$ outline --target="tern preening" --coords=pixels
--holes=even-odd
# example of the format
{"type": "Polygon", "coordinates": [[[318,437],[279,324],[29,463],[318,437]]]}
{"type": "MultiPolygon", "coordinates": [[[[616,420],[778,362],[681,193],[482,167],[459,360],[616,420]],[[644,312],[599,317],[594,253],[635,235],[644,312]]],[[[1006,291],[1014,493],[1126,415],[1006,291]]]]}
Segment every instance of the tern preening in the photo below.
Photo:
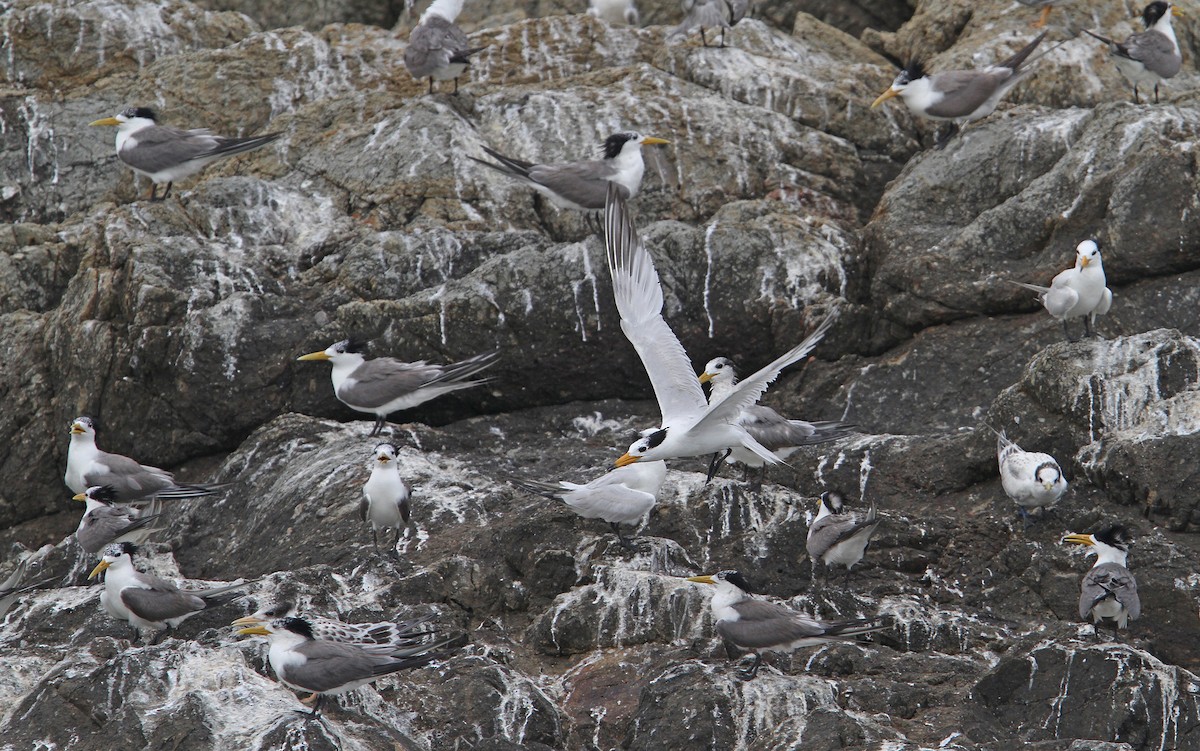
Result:
{"type": "Polygon", "coordinates": [[[756,675],[762,661],[761,651],[791,651],[800,647],[821,645],[838,641],[855,641],[854,637],[884,629],[889,626],[872,619],[853,619],[841,621],[823,621],[781,605],[753,598],[747,581],[736,571],[722,571],[714,575],[690,577],[688,581],[713,585],[717,588],[710,602],[718,634],[728,643],[754,652],[754,660],[749,668],[738,674],[747,681],[756,675]]]}
{"type": "Polygon", "coordinates": [[[210,495],[224,488],[225,484],[177,484],[172,473],[158,468],[141,464],[125,456],[101,451],[96,444],[96,432],[94,423],[89,417],[81,416],[72,421],[70,428],[70,442],[68,450],[65,483],[74,493],[85,493],[89,487],[102,486],[111,489],[110,501],[118,503],[148,502],[155,498],[170,499],[192,498],[210,495]]]}
{"type": "Polygon", "coordinates": [[[432,616],[407,621],[348,623],[333,619],[300,614],[293,602],[281,601],[262,608],[250,615],[234,620],[231,625],[242,627],[259,625],[290,616],[301,617],[309,624],[315,639],[351,644],[371,653],[390,655],[402,652],[425,642],[427,637],[436,633],[435,629],[427,628],[432,616]]]}
{"type": "Polygon", "coordinates": [[[83,493],[75,495],[72,499],[86,502],[86,510],[76,530],[75,537],[81,548],[89,554],[99,553],[107,544],[118,542],[130,542],[136,545],[144,542],[156,529],[147,527],[159,518],[158,513],[142,513],[132,506],[116,504],[115,495],[111,488],[104,486],[91,486],[83,493]]]}
{"type": "Polygon", "coordinates": [[[1057,461],[1046,453],[1024,451],[1020,446],[1008,439],[1004,431],[998,431],[997,436],[997,457],[1004,492],[1018,505],[1018,511],[1027,526],[1031,517],[1029,511],[1053,507],[1068,489],[1068,484],[1057,461]]]}
{"type": "Polygon", "coordinates": [[[388,654],[380,654],[349,643],[317,639],[310,623],[303,618],[291,616],[239,629],[238,634],[267,636],[269,644],[268,659],[279,681],[293,690],[311,692],[302,702],[315,702],[309,716],[316,718],[325,695],[340,694],[368,684],[383,676],[407,669],[415,669],[447,656],[454,650],[448,646],[459,637],[431,644],[416,646],[388,654]]]}
{"type": "Polygon", "coordinates": [[[434,94],[434,81],[454,80],[454,93],[457,94],[458,80],[468,65],[470,55],[482,51],[483,47],[471,48],[466,34],[454,23],[462,9],[465,0],[435,0],[422,15],[417,26],[412,30],[404,55],[404,64],[415,79],[429,77],[429,93],[434,94]]]}
{"type": "Polygon", "coordinates": [[[635,525],[655,506],[658,493],[666,477],[666,466],[664,461],[648,461],[617,468],[585,484],[562,481],[553,484],[512,478],[513,484],[529,492],[562,501],[581,517],[587,519],[600,519],[608,523],[616,534],[621,545],[632,550],[633,546],[620,529],[620,524],[635,525]]]}
{"type": "Polygon", "coordinates": [[[604,208],[607,189],[610,184],[616,185],[623,198],[632,198],[638,194],[644,173],[642,146],[670,143],[663,139],[634,132],[620,132],[609,136],[604,143],[602,160],[537,164],[508,157],[485,146],[484,151],[499,163],[495,163],[473,157],[471,159],[505,175],[523,182],[544,195],[555,205],[561,208],[580,210],[599,210],[604,208]]]}
{"type": "Polygon", "coordinates": [[[721,35],[720,47],[724,48],[726,29],[730,28],[744,18],[749,10],[750,4],[749,0],[682,0],[681,4],[685,16],[682,22],[668,35],[668,39],[678,36],[683,36],[695,29],[699,28],[703,46],[709,46],[705,34],[705,29],[720,29],[721,35]]]}
{"type": "Polygon", "coordinates": [[[1159,102],[1159,84],[1164,80],[1174,77],[1182,67],[1182,55],[1172,24],[1172,16],[1181,15],[1177,7],[1170,3],[1158,1],[1148,4],[1143,10],[1142,21],[1147,31],[1131,34],[1121,43],[1084,29],[1086,33],[1109,46],[1110,54],[1122,75],[1133,85],[1135,102],[1140,104],[1139,85],[1154,85],[1155,103],[1159,102]]]}
{"type": "Polygon", "coordinates": [[[663,295],[660,281],[651,256],[642,243],[623,198],[615,185],[609,186],[605,215],[605,239],[616,304],[621,318],[621,328],[635,348],[649,376],[663,417],[659,428],[646,431],[615,464],[622,467],[635,462],[715,454],[738,446],[747,449],[768,463],[778,463],[782,459],[758,442],[740,423],[743,411],[755,403],[784,368],[804,358],[816,347],[837,317],[837,309],[825,317],[803,342],[752,375],[735,385],[723,399],[710,404],[682,345],[662,317],[663,295]]]}
{"type": "Polygon", "coordinates": [[[1126,566],[1128,550],[1133,538],[1127,529],[1120,525],[1113,525],[1093,534],[1068,534],[1060,542],[1088,546],[1097,556],[1096,562],[1082,580],[1079,613],[1080,617],[1086,620],[1090,618],[1098,625],[1102,623],[1112,625],[1114,630],[1127,628],[1129,621],[1140,617],[1141,609],[1136,580],[1126,566]]]}
{"type": "Polygon", "coordinates": [[[952,122],[949,132],[938,139],[938,147],[944,146],[962,124],[983,118],[991,114],[1008,91],[1033,73],[1032,61],[1022,65],[1046,35],[1044,31],[1025,47],[1001,63],[974,70],[946,71],[927,75],[921,64],[912,61],[898,74],[890,88],[873,101],[871,107],[875,108],[892,97],[900,96],[912,113],[923,118],[952,122]]]}
{"type": "Polygon", "coordinates": [[[374,546],[378,549],[378,529],[395,530],[395,540],[390,547],[394,554],[403,530],[404,534],[415,533],[415,526],[412,522],[409,501],[411,493],[410,488],[400,476],[396,447],[389,443],[380,443],[373,449],[371,474],[363,488],[363,496],[359,508],[360,518],[371,525],[374,546]]]}
{"type": "MultiPolygon", "coordinates": [[[[739,422],[754,439],[781,459],[785,459],[801,447],[837,440],[854,433],[853,425],[836,421],[807,422],[802,420],[785,418],[773,409],[762,404],[755,404],[743,410],[739,422]]],[[[738,382],[733,360],[719,356],[708,362],[699,378],[702,383],[710,383],[709,404],[721,400],[731,392],[738,382]]],[[[741,463],[747,467],[758,467],[762,470],[758,483],[759,487],[765,478],[766,462],[753,452],[739,446],[731,449],[723,456],[718,454],[710,466],[709,477],[715,476],[721,457],[728,463],[741,463]]]]}
{"type": "Polygon", "coordinates": [[[219,159],[258,149],[278,139],[283,134],[278,132],[243,138],[218,136],[203,128],[187,130],[158,125],[156,114],[148,107],[130,107],[116,115],[91,122],[90,126],[117,126],[116,149],[119,159],[136,173],[148,177],[152,182],[150,201],[167,199],[174,181],[195,174],[211,163],[219,159]],[[163,183],[167,184],[161,199],[156,199],[156,186],[163,183]]]}
{"type": "Polygon", "coordinates": [[[497,361],[498,351],[484,353],[450,365],[431,364],[424,361],[409,363],[386,357],[366,359],[357,345],[348,339],[337,342],[326,349],[299,357],[299,361],[329,361],[332,365],[331,378],[336,397],[352,409],[376,415],[376,421],[370,435],[377,435],[384,427],[390,413],[415,407],[438,396],[485,383],[486,379],[470,380],[497,361]]]}
{"type": "Polygon", "coordinates": [[[866,514],[857,514],[847,509],[841,496],[834,492],[825,492],[820,497],[818,513],[808,531],[806,549],[812,562],[814,578],[818,560],[827,568],[837,565],[845,566],[848,579],[851,569],[863,558],[866,549],[879,526],[875,504],[873,502],[866,514]]]}
{"type": "Polygon", "coordinates": [[[1077,318],[1083,318],[1086,338],[1094,336],[1093,326],[1098,315],[1105,315],[1111,307],[1112,293],[1107,284],[1100,251],[1096,242],[1092,240],[1084,240],[1077,246],[1075,265],[1057,274],[1048,287],[1013,281],[1017,285],[1036,292],[1045,309],[1055,318],[1061,321],[1068,341],[1076,341],[1071,335],[1068,321],[1077,318]]]}

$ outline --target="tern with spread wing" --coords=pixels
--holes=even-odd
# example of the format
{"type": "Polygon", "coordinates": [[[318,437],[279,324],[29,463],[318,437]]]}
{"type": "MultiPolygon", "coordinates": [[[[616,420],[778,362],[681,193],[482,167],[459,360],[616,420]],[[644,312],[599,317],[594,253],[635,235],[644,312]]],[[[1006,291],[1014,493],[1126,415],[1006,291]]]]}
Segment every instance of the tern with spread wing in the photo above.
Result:
{"type": "Polygon", "coordinates": [[[1159,86],[1162,81],[1174,77],[1182,68],[1182,55],[1172,24],[1172,16],[1181,15],[1177,7],[1170,3],[1159,1],[1148,4],[1143,10],[1142,21],[1146,31],[1132,34],[1121,43],[1085,29],[1086,33],[1109,46],[1110,54],[1122,75],[1133,85],[1135,102],[1140,105],[1139,86],[1153,85],[1156,105],[1159,100],[1159,86]]]}
{"type": "Polygon", "coordinates": [[[434,80],[454,80],[454,93],[457,94],[458,80],[468,65],[470,55],[480,51],[483,47],[472,48],[466,35],[454,22],[462,10],[464,0],[435,0],[422,15],[417,26],[412,30],[404,55],[404,64],[414,78],[429,77],[429,93],[434,94],[434,80]]]}
{"type": "Polygon", "coordinates": [[[830,313],[803,342],[733,387],[726,397],[710,405],[683,346],[662,317],[663,291],[651,256],[642,243],[622,195],[614,185],[609,187],[605,216],[605,239],[617,308],[621,318],[621,328],[637,352],[649,376],[663,417],[659,428],[646,431],[615,464],[622,467],[635,462],[723,453],[733,447],[743,447],[769,463],[779,463],[781,459],[758,441],[739,423],[744,410],[754,405],[783,369],[807,356],[821,340],[837,317],[837,309],[830,313]]]}
{"type": "Polygon", "coordinates": [[[879,525],[876,508],[873,503],[865,516],[847,510],[841,496],[834,492],[824,492],[820,498],[818,514],[811,525],[807,536],[806,549],[811,559],[814,573],[819,560],[827,568],[836,565],[845,566],[848,579],[851,570],[863,557],[867,548],[879,525]]]}
{"type": "Polygon", "coordinates": [[[1128,548],[1132,541],[1132,537],[1127,529],[1120,525],[1113,525],[1093,534],[1070,534],[1064,537],[1061,542],[1086,546],[1098,556],[1096,562],[1082,581],[1078,615],[1085,620],[1091,618],[1095,624],[1110,624],[1115,629],[1128,628],[1128,622],[1140,617],[1141,607],[1136,580],[1127,567],[1128,548]]]}
{"type": "Polygon", "coordinates": [[[435,629],[427,628],[432,616],[405,621],[389,622],[346,623],[338,620],[301,614],[293,602],[281,601],[262,608],[252,614],[233,621],[232,625],[242,627],[259,625],[291,616],[301,617],[309,624],[315,639],[351,644],[371,653],[389,655],[404,651],[425,642],[427,637],[437,633],[435,629]]]}
{"type": "Polygon", "coordinates": [[[89,554],[97,554],[108,544],[116,542],[130,542],[136,545],[145,542],[149,535],[160,530],[147,527],[159,518],[159,513],[141,513],[131,505],[118,505],[115,501],[115,493],[107,486],[91,486],[83,493],[75,495],[72,499],[86,502],[86,510],[76,530],[75,537],[81,548],[89,554]]]}

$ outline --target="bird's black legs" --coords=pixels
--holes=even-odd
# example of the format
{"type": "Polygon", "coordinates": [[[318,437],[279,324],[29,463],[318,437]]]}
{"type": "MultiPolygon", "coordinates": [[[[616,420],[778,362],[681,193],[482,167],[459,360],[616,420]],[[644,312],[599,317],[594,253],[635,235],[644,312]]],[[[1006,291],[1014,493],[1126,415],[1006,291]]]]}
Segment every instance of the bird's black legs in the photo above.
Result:
{"type": "Polygon", "coordinates": [[[431,96],[434,92],[434,80],[432,76],[430,76],[429,81],[429,87],[428,92],[431,96]]]}
{"type": "Polygon", "coordinates": [[[748,669],[740,671],[738,674],[741,679],[746,680],[750,680],[755,677],[762,662],[762,657],[760,652],[754,652],[754,661],[748,669]]]}
{"type": "Polygon", "coordinates": [[[373,523],[371,529],[372,533],[373,545],[376,550],[379,548],[377,536],[377,531],[373,523]]]}
{"type": "Polygon", "coordinates": [[[151,642],[151,646],[159,644],[167,635],[171,630],[172,632],[172,627],[168,624],[166,628],[158,632],[151,642]]]}
{"type": "Polygon", "coordinates": [[[725,48],[726,44],[725,40],[726,28],[722,26],[721,33],[720,48],[725,48]]]}
{"type": "Polygon", "coordinates": [[[459,81],[458,77],[454,77],[454,83],[453,94],[456,95],[458,94],[458,81],[459,81]]]}
{"type": "Polygon", "coordinates": [[[619,544],[632,552],[636,552],[636,549],[630,540],[624,536],[618,523],[614,522],[610,522],[610,526],[618,537],[619,544]]]}
{"type": "Polygon", "coordinates": [[[1084,315],[1085,338],[1094,338],[1095,336],[1091,321],[1092,316],[1090,314],[1085,316],[1084,315]]]}
{"type": "Polygon", "coordinates": [[[706,484],[710,482],[715,477],[719,470],[721,462],[731,454],[732,449],[727,449],[723,454],[720,452],[715,453],[711,459],[706,478],[706,484]]]}
{"type": "Polygon", "coordinates": [[[373,429],[369,434],[369,436],[378,436],[387,424],[386,417],[382,416],[377,416],[373,429]]]}
{"type": "Polygon", "coordinates": [[[704,27],[702,25],[700,28],[700,34],[702,39],[702,43],[705,48],[709,46],[706,39],[704,27]]]}
{"type": "Polygon", "coordinates": [[[313,707],[311,711],[294,710],[295,712],[304,716],[311,720],[318,718],[320,708],[323,702],[323,695],[314,692],[307,698],[301,699],[302,703],[307,703],[310,701],[314,701],[313,707]]]}
{"type": "Polygon", "coordinates": [[[960,129],[958,124],[953,121],[944,134],[939,135],[935,141],[934,149],[939,150],[944,149],[951,139],[958,133],[960,129]]]}
{"type": "Polygon", "coordinates": [[[1140,104],[1139,90],[1137,84],[1135,84],[1134,88],[1135,104],[1140,104]]]}
{"type": "Polygon", "coordinates": [[[1068,324],[1067,320],[1064,318],[1063,323],[1064,332],[1068,342],[1073,343],[1077,342],[1079,339],[1072,337],[1068,324]]]}
{"type": "Polygon", "coordinates": [[[1019,516],[1023,521],[1023,529],[1027,530],[1032,525],[1032,516],[1023,506],[1018,506],[1018,512],[1019,516]]]}
{"type": "Polygon", "coordinates": [[[1154,97],[1155,104],[1159,104],[1159,86],[1156,82],[1154,89],[1154,97]]]}

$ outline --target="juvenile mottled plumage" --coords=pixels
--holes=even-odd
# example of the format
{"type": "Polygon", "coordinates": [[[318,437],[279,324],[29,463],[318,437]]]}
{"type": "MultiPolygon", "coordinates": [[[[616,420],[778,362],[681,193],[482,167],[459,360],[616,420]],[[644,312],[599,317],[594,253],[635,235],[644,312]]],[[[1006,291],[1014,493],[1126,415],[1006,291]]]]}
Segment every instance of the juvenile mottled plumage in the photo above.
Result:
{"type": "Polygon", "coordinates": [[[818,560],[828,567],[835,565],[844,565],[848,573],[863,557],[868,546],[879,525],[876,508],[873,503],[866,515],[860,515],[847,510],[840,495],[832,492],[824,492],[820,498],[819,511],[808,531],[806,549],[812,562],[814,573],[818,560]]]}
{"type": "Polygon", "coordinates": [[[1163,80],[1173,78],[1182,67],[1182,54],[1171,21],[1178,12],[1173,4],[1159,1],[1148,4],[1143,11],[1141,19],[1147,31],[1132,34],[1121,43],[1085,29],[1086,33],[1109,46],[1110,54],[1123,76],[1133,85],[1135,102],[1140,104],[1139,85],[1154,85],[1155,103],[1159,102],[1159,85],[1163,80]]]}
{"type": "Polygon", "coordinates": [[[1093,534],[1068,534],[1061,542],[1088,546],[1097,556],[1096,562],[1082,580],[1079,607],[1080,618],[1091,619],[1097,624],[1105,623],[1121,629],[1127,628],[1129,621],[1140,617],[1141,609],[1136,580],[1126,566],[1128,551],[1132,538],[1128,530],[1120,525],[1113,525],[1093,534]]]}
{"type": "Polygon", "coordinates": [[[252,626],[291,616],[297,616],[308,622],[316,639],[352,644],[372,653],[389,655],[407,650],[426,641],[427,637],[437,632],[429,626],[432,616],[407,621],[350,623],[298,613],[296,605],[289,601],[281,601],[262,608],[250,615],[233,621],[233,626],[252,626]]]}
{"type": "Polygon", "coordinates": [[[1056,460],[1050,455],[1039,452],[1027,452],[1006,437],[1005,431],[998,431],[997,436],[997,458],[1004,492],[1017,504],[1021,517],[1028,523],[1030,511],[1052,507],[1068,489],[1068,485],[1056,460]]]}

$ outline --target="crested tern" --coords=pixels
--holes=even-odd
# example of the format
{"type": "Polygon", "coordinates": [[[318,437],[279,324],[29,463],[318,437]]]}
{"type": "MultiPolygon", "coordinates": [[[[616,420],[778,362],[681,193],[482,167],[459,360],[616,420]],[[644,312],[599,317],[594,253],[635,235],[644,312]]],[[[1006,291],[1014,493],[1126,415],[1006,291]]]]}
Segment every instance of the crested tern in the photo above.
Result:
{"type": "Polygon", "coordinates": [[[1022,67],[1028,57],[1047,35],[1043,32],[1023,48],[1003,62],[979,69],[948,71],[927,75],[920,63],[912,61],[898,74],[890,88],[873,101],[871,108],[876,108],[892,97],[900,96],[912,113],[918,116],[939,121],[951,121],[951,127],[948,133],[938,139],[938,147],[944,146],[963,123],[981,119],[991,114],[1008,91],[1032,74],[1034,59],[1022,67]]]}
{"type": "Polygon", "coordinates": [[[1172,16],[1182,15],[1176,6],[1167,2],[1158,1],[1147,4],[1142,13],[1142,21],[1146,31],[1129,35],[1122,43],[1085,29],[1086,33],[1109,46],[1110,54],[1122,75],[1133,85],[1135,103],[1140,104],[1139,85],[1153,85],[1156,105],[1159,100],[1159,84],[1164,80],[1174,77],[1182,67],[1182,55],[1172,24],[1172,16]]]}
{"type": "Polygon", "coordinates": [[[332,363],[331,377],[335,396],[353,410],[374,414],[376,419],[371,435],[378,435],[387,423],[386,417],[393,412],[409,409],[447,393],[483,384],[487,379],[467,380],[496,363],[499,351],[483,353],[459,362],[447,365],[430,364],[424,361],[408,363],[389,357],[366,359],[358,346],[348,339],[337,342],[326,349],[299,357],[299,361],[328,361],[332,363]]]}
{"type": "Polygon", "coordinates": [[[149,502],[155,498],[178,499],[201,497],[219,492],[227,484],[177,484],[172,473],[158,468],[141,464],[125,456],[101,451],[96,444],[96,432],[94,420],[81,415],[71,422],[66,471],[64,477],[65,483],[74,493],[85,493],[89,487],[104,486],[112,489],[111,501],[119,503],[149,502]]]}
{"type": "Polygon", "coordinates": [[[0,620],[4,616],[22,594],[35,590],[50,582],[50,578],[31,583],[28,582],[30,574],[41,566],[45,559],[55,548],[51,545],[46,545],[41,548],[23,555],[9,576],[0,583],[0,620]]]}
{"type": "Polygon", "coordinates": [[[410,33],[409,42],[404,52],[404,64],[415,79],[429,77],[429,94],[434,94],[434,81],[454,80],[454,94],[457,94],[458,80],[468,65],[470,55],[480,51],[483,47],[472,48],[466,35],[454,22],[463,8],[464,0],[435,0],[420,17],[418,25],[410,33]]]}
{"type": "Polygon", "coordinates": [[[615,463],[619,467],[642,461],[715,454],[740,445],[769,463],[780,463],[780,458],[757,441],[739,422],[742,412],[756,402],[783,369],[805,357],[816,347],[837,317],[837,309],[830,313],[803,342],[733,387],[726,397],[710,405],[684,348],[662,317],[663,293],[653,260],[641,241],[623,198],[615,185],[609,185],[605,214],[605,241],[616,303],[621,319],[621,328],[636,350],[648,374],[662,414],[661,427],[644,432],[615,463]]]}
{"type": "Polygon", "coordinates": [[[154,111],[144,107],[129,107],[116,115],[91,122],[90,126],[117,126],[116,149],[118,158],[138,174],[148,177],[152,182],[150,200],[162,200],[168,198],[173,182],[196,173],[216,160],[261,148],[278,139],[283,134],[278,132],[243,138],[213,135],[207,128],[186,130],[159,125],[154,111]],[[168,184],[161,198],[156,199],[156,186],[162,183],[168,184]]]}
{"type": "Polygon", "coordinates": [[[106,545],[115,542],[130,542],[136,545],[144,542],[150,534],[159,530],[146,528],[161,516],[156,513],[143,514],[131,506],[116,504],[114,491],[106,486],[91,486],[84,493],[76,494],[72,499],[86,502],[86,509],[74,535],[82,549],[89,554],[99,553],[106,545]]]}
{"type": "Polygon", "coordinates": [[[587,14],[605,21],[610,24],[618,24],[623,23],[630,26],[639,26],[640,17],[635,0],[589,0],[587,14]]]}
{"type": "Polygon", "coordinates": [[[1079,616],[1086,621],[1090,617],[1095,624],[1108,623],[1115,629],[1127,629],[1129,621],[1140,617],[1141,609],[1136,580],[1127,567],[1128,548],[1132,541],[1132,537],[1127,529],[1120,525],[1113,525],[1093,534],[1068,534],[1060,542],[1088,546],[1097,556],[1096,562],[1082,580],[1079,604],[1079,616]]]}
{"type": "Polygon", "coordinates": [[[750,0],[682,0],[681,5],[685,15],[683,21],[668,34],[668,39],[678,36],[683,36],[695,29],[699,28],[703,46],[709,46],[705,34],[705,29],[719,28],[721,32],[720,48],[725,48],[725,32],[745,17],[750,7],[750,0]]]}
{"type": "Polygon", "coordinates": [[[621,545],[631,550],[633,546],[620,529],[620,524],[635,525],[654,507],[660,489],[666,477],[666,465],[662,460],[637,463],[615,469],[585,484],[564,481],[549,483],[512,478],[511,482],[519,488],[544,497],[562,501],[583,519],[600,519],[608,523],[617,536],[621,545]]]}
{"type": "Polygon", "coordinates": [[[1107,284],[1100,251],[1096,242],[1092,240],[1084,240],[1077,246],[1075,264],[1072,268],[1064,270],[1055,276],[1048,287],[1009,280],[1014,284],[1036,292],[1045,309],[1055,318],[1061,321],[1068,341],[1076,341],[1071,335],[1068,321],[1075,318],[1083,318],[1086,338],[1094,336],[1093,326],[1097,315],[1105,315],[1111,307],[1112,293],[1107,284]]]}
{"type": "MultiPolygon", "coordinates": [[[[773,409],[762,404],[756,404],[744,409],[738,422],[762,445],[773,452],[781,459],[785,459],[801,447],[837,440],[854,433],[853,426],[839,421],[810,422],[785,418],[773,409]]],[[[736,368],[730,358],[718,357],[709,361],[699,378],[700,382],[710,384],[709,403],[723,399],[737,384],[736,368]]],[[[762,468],[758,486],[765,479],[766,463],[756,454],[738,445],[722,456],[716,455],[710,468],[709,477],[715,476],[721,457],[729,464],[737,462],[749,467],[762,468]]]]}
{"type": "Polygon", "coordinates": [[[537,164],[508,157],[485,146],[484,151],[499,163],[495,163],[469,156],[474,161],[524,183],[546,196],[555,205],[561,208],[579,210],[599,210],[604,208],[606,192],[609,184],[617,185],[623,198],[632,198],[638,194],[644,173],[642,146],[670,143],[663,139],[634,132],[619,132],[609,136],[604,143],[602,160],[537,164]]]}
{"type": "Polygon", "coordinates": [[[855,619],[840,621],[822,621],[782,605],[752,598],[750,587],[738,571],[722,571],[714,575],[688,577],[688,581],[712,585],[717,587],[710,604],[716,624],[717,633],[728,643],[754,652],[754,660],[750,667],[738,674],[746,681],[755,677],[762,661],[761,651],[791,651],[800,647],[821,645],[838,641],[855,641],[856,636],[882,630],[889,626],[872,619],[855,619]]]}
{"type": "Polygon", "coordinates": [[[89,580],[106,571],[104,589],[100,598],[102,606],[109,614],[118,619],[128,621],[135,629],[142,628],[160,632],[176,627],[186,619],[206,609],[225,604],[244,595],[232,591],[252,583],[243,579],[224,586],[200,590],[182,590],[173,584],[155,576],[137,571],[131,561],[137,547],[128,542],[112,543],[104,548],[101,562],[89,573],[89,580]]]}
{"type": "Polygon", "coordinates": [[[435,629],[424,628],[432,621],[432,616],[405,621],[392,622],[388,621],[378,622],[348,623],[333,619],[300,614],[295,604],[285,600],[261,608],[253,614],[234,620],[231,625],[240,627],[258,625],[290,616],[300,617],[307,621],[316,639],[352,644],[372,653],[383,654],[394,654],[425,642],[427,637],[436,633],[435,629]]]}
{"type": "Polygon", "coordinates": [[[818,513],[808,531],[806,546],[815,573],[818,560],[828,568],[834,565],[845,565],[848,578],[852,567],[861,560],[880,524],[874,502],[864,516],[847,510],[841,496],[834,492],[825,492],[820,497],[818,513]]]}
{"type": "Polygon", "coordinates": [[[404,534],[415,533],[415,526],[412,522],[409,501],[411,493],[410,488],[400,476],[396,447],[389,443],[380,443],[373,449],[371,474],[363,488],[363,497],[359,505],[360,519],[370,523],[374,546],[378,548],[378,529],[390,529],[395,531],[397,537],[390,548],[394,554],[404,528],[404,534]]]}
{"type": "Polygon", "coordinates": [[[1046,509],[1058,502],[1068,488],[1068,484],[1057,461],[1050,455],[1039,452],[1028,452],[1006,437],[1005,431],[997,431],[997,457],[1003,490],[1018,506],[1018,511],[1027,526],[1031,517],[1029,510],[1046,509]]]}
{"type": "Polygon", "coordinates": [[[291,616],[239,629],[238,634],[267,636],[269,644],[268,659],[279,681],[293,690],[312,692],[303,702],[315,702],[309,716],[316,717],[325,696],[340,694],[368,684],[383,676],[407,669],[415,669],[447,656],[454,650],[448,646],[458,637],[426,645],[417,646],[390,654],[378,654],[349,643],[317,639],[310,623],[303,618],[291,616]]]}

